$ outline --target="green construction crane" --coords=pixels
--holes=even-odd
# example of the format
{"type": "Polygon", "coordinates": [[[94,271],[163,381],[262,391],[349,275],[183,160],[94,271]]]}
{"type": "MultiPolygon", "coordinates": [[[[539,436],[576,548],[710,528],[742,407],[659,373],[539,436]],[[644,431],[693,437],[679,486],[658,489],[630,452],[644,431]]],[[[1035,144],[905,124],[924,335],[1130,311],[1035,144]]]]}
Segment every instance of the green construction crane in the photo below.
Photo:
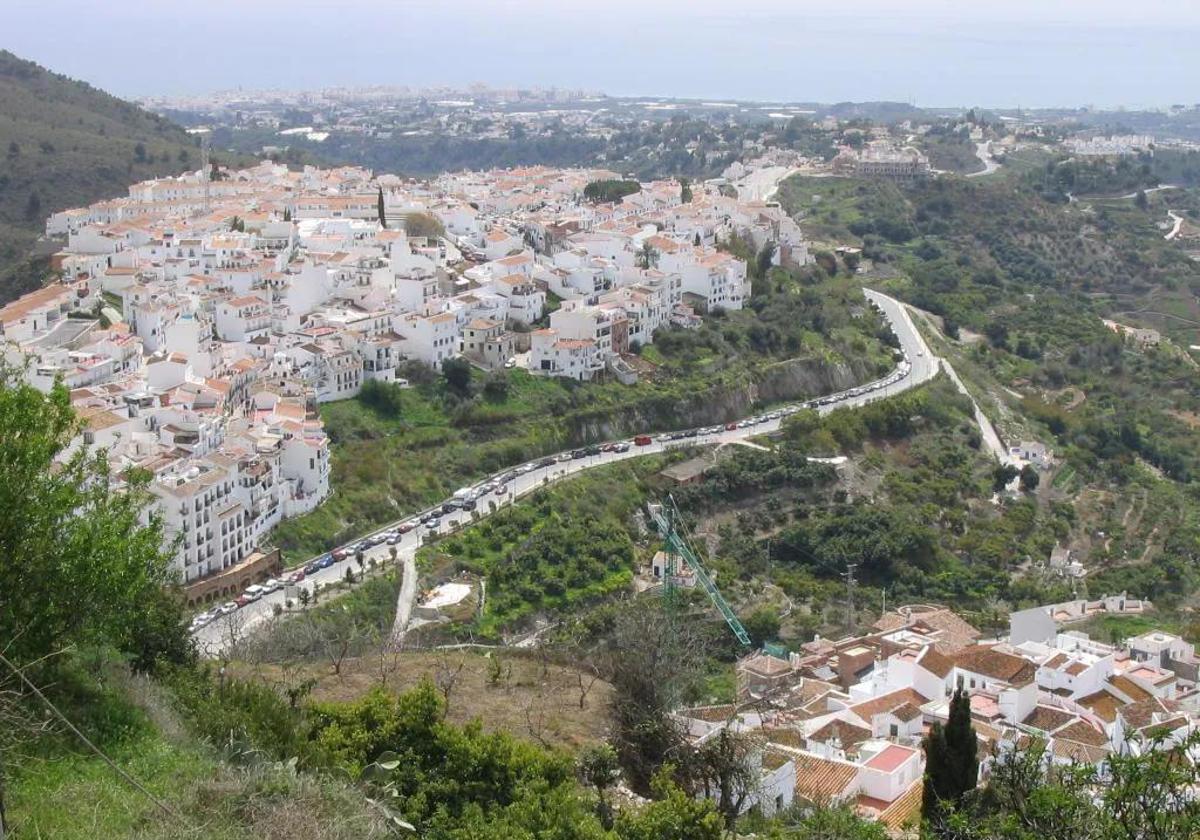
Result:
{"type": "Polygon", "coordinates": [[[663,549],[666,559],[663,571],[664,595],[669,599],[674,593],[680,560],[690,567],[712,602],[743,646],[749,647],[753,644],[747,631],[722,595],[682,530],[681,517],[672,497],[668,496],[666,502],[660,505],[647,505],[650,515],[657,529],[664,539],[663,549]]]}

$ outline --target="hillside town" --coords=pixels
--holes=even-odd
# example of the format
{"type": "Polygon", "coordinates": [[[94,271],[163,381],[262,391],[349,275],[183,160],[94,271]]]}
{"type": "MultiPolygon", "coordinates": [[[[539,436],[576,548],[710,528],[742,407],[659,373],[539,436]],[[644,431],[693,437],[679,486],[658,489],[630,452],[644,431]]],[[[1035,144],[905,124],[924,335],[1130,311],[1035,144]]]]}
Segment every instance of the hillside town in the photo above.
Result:
{"type": "Polygon", "coordinates": [[[136,471],[148,474],[181,580],[193,596],[230,594],[278,563],[278,554],[257,550],[276,523],[311,510],[330,494],[329,444],[316,406],[357,396],[369,381],[406,386],[405,364],[435,367],[461,355],[483,371],[521,366],[538,376],[636,381],[635,352],[664,327],[692,328],[707,311],[742,309],[750,295],[746,264],[717,246],[733,235],[773,249],[773,260],[802,265],[810,259],[798,225],[774,203],[738,200],[707,184],[687,187],[673,180],[650,183],[616,201],[592,202],[582,197],[587,184],[618,179],[615,172],[543,168],[455,173],[420,183],[353,168],[290,170],[281,164],[265,163],[242,170],[209,169],[133,184],[125,197],[55,213],[45,223],[60,280],[0,308],[0,335],[9,363],[24,366],[27,381],[45,391],[61,378],[83,423],[78,443],[105,448],[118,481],[136,471]]]}
{"type": "Polygon", "coordinates": [[[751,739],[757,783],[743,805],[770,814],[794,805],[847,805],[899,835],[919,820],[926,760],[921,746],[933,724],[947,724],[952,694],[961,689],[968,697],[971,720],[979,745],[981,783],[1005,754],[1044,744],[1046,761],[1059,767],[1085,763],[1102,769],[1111,756],[1175,748],[1200,729],[1200,662],[1192,644],[1173,634],[1154,629],[1113,643],[1102,642],[1071,626],[1094,616],[1137,616],[1151,609],[1149,602],[1120,595],[1034,607],[1010,614],[1009,633],[991,638],[945,606],[911,605],[884,613],[865,633],[834,640],[818,637],[793,651],[763,649],[743,658],[737,666],[738,690],[735,704],[683,708],[675,714],[697,748],[726,730],[751,739]]]}

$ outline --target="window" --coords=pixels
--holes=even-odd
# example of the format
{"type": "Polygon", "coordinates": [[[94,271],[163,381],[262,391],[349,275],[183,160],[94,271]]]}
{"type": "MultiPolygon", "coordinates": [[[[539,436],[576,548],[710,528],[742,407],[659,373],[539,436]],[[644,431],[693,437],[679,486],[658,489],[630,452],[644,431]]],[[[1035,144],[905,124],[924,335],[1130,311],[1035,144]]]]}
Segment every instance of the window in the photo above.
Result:
{"type": "Polygon", "coordinates": [[[889,725],[889,733],[891,737],[897,737],[899,733],[899,728],[897,724],[894,723],[889,725]]]}

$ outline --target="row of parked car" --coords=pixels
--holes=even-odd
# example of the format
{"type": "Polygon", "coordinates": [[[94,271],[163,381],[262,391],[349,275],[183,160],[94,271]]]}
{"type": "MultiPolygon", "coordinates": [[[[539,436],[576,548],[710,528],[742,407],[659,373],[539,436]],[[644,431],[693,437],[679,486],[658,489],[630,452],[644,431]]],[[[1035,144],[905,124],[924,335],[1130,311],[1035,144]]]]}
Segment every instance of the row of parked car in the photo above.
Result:
{"type": "MultiPolygon", "coordinates": [[[[443,517],[461,511],[474,511],[487,496],[503,497],[516,477],[563,463],[607,453],[625,453],[635,446],[647,446],[657,438],[642,433],[629,440],[595,445],[567,451],[524,464],[497,475],[477,485],[460,489],[444,502],[391,528],[333,550],[280,580],[272,579],[260,585],[252,585],[238,598],[195,616],[191,630],[198,630],[217,617],[231,612],[283,587],[287,583],[297,583],[316,572],[381,544],[397,545],[405,534],[421,526],[432,532],[440,528],[443,517]]],[[[846,391],[725,424],[666,433],[656,436],[663,443],[708,436],[754,426],[786,417],[805,409],[828,405],[882,389],[903,379],[912,371],[907,352],[900,351],[902,359],[895,370],[886,377],[846,391]]]]}

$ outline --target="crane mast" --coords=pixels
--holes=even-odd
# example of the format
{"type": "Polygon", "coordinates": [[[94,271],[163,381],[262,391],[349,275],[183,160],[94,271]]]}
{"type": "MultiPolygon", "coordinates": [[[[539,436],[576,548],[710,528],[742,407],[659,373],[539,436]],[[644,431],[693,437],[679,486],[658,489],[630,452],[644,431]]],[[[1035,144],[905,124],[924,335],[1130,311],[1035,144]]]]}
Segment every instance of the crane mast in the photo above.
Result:
{"type": "Polygon", "coordinates": [[[664,596],[670,601],[674,596],[681,559],[694,573],[697,580],[741,644],[748,647],[752,644],[749,634],[719,590],[682,529],[681,517],[672,497],[668,495],[664,504],[648,505],[649,514],[664,541],[663,548],[666,559],[663,571],[664,596]]]}

